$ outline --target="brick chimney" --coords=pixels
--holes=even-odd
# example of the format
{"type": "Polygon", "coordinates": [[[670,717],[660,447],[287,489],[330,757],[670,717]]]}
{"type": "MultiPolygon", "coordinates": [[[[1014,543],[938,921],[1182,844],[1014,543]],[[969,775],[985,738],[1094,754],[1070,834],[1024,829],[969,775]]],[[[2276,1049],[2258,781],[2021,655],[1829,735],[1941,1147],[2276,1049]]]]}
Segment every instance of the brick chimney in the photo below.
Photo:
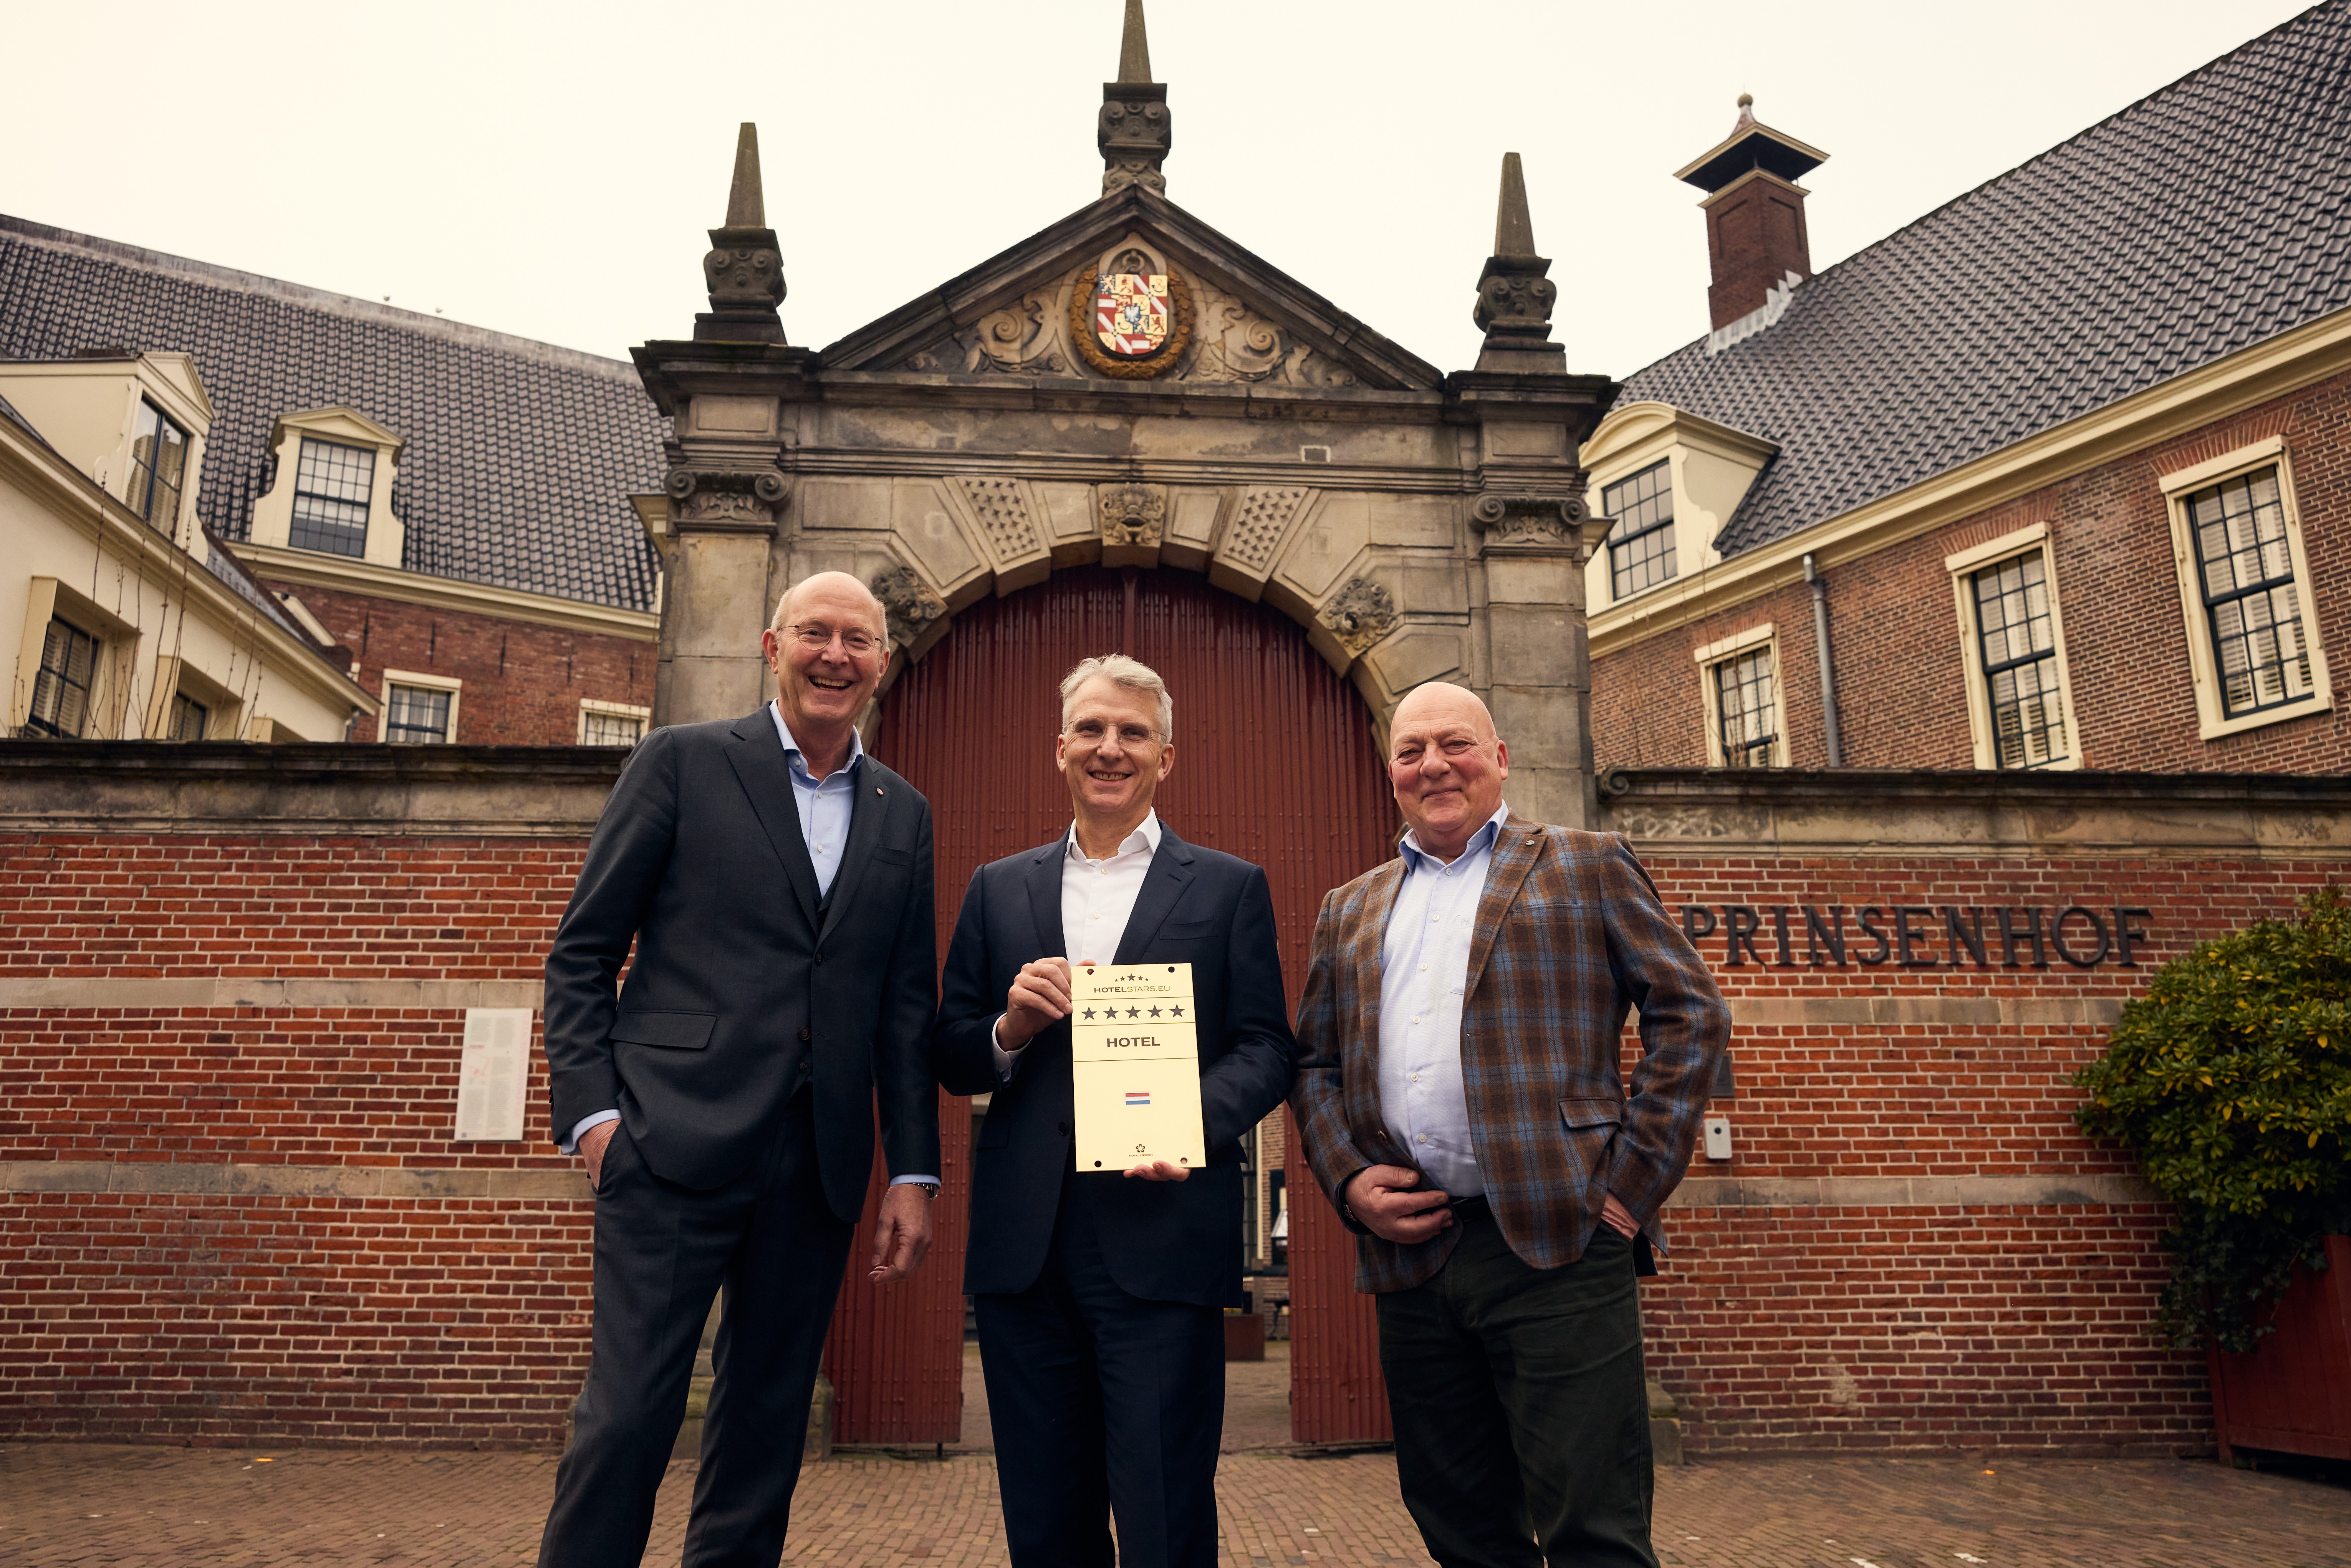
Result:
{"type": "Polygon", "coordinates": [[[1708,292],[1711,324],[1717,332],[1765,308],[1771,290],[1812,277],[1803,203],[1807,192],[1793,182],[1826,160],[1829,155],[1761,124],[1753,117],[1751,95],[1739,97],[1739,116],[1728,139],[1677,172],[1676,177],[1704,190],[1712,280],[1708,292]]]}

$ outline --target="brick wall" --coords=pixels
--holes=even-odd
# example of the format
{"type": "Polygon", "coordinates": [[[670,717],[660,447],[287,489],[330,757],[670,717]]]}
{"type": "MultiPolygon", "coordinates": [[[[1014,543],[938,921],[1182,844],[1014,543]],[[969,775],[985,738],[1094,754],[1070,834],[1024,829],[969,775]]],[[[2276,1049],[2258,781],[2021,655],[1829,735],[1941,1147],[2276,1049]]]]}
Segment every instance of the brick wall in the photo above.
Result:
{"type": "MultiPolygon", "coordinates": [[[[1667,1220],[1674,1254],[1665,1275],[1644,1288],[1653,1374],[1685,1404],[1686,1440],[1698,1452],[1782,1448],[1979,1448],[2175,1453],[2210,1447],[2202,1356],[2162,1348],[2146,1332],[2166,1267],[2156,1243],[2166,1212],[2156,1203],[1935,1202],[1937,1181],[1968,1182],[1991,1199],[2000,1178],[2054,1190],[2133,1176],[2127,1157],[2075,1132],[2071,1073],[2101,1053],[2111,1014],[2160,965],[2202,939],[2291,908],[2301,893],[2343,874],[2339,862],[2186,858],[1687,854],[1652,850],[1645,858],[1670,907],[1705,906],[1718,925],[1698,946],[1735,1010],[1735,1094],[1714,1104],[1733,1125],[1732,1161],[1697,1160],[1667,1220]],[[2078,967],[2044,945],[2042,968],[2022,939],[2006,966],[1995,936],[1981,964],[1947,936],[1942,908],[2095,909],[2111,929],[2118,906],[2148,933],[2126,967],[2113,951],[2095,967],[2078,967]],[[1808,961],[1802,906],[1842,908],[1849,937],[1863,908],[1919,907],[1930,934],[1905,969],[1894,943],[1885,963],[1808,961]],[[1914,1177],[1919,1202],[1834,1202],[1839,1183],[1914,1177]],[[1753,907],[1760,938],[1729,963],[1726,909],[1753,907]],[[1757,1190],[1820,1183],[1822,1200],[1759,1203],[1757,1190]],[[1781,964],[1773,910],[1789,910],[1792,965],[1781,964]],[[1744,1186],[1738,1207],[1708,1201],[1744,1186]]],[[[2085,917],[2067,921],[2068,948],[2079,958],[2095,951],[2085,917]]]]}
{"type": "MultiPolygon", "coordinates": [[[[288,1192],[10,1192],[0,1203],[0,1427],[38,1437],[502,1444],[559,1441],[586,1361],[590,1205],[573,1197],[288,1192]]],[[[512,983],[535,995],[546,943],[569,891],[585,840],[160,835],[13,835],[0,840],[0,977],[103,981],[129,998],[175,983],[272,981],[278,996],[360,997],[404,983],[512,983]]],[[[547,1143],[544,1061],[535,1059],[522,1143],[453,1142],[464,1006],[277,1005],[9,1008],[0,1016],[0,1161],[104,1162],[129,1168],[118,1184],[152,1186],[244,1166],[246,1185],[429,1185],[451,1173],[546,1173],[559,1187],[577,1179],[547,1143]]]]}
{"type": "MultiPolygon", "coordinates": [[[[292,590],[360,667],[359,681],[371,693],[382,697],[384,670],[396,669],[457,679],[464,683],[458,707],[458,744],[569,746],[578,742],[580,699],[651,707],[657,651],[653,642],[541,625],[519,620],[429,607],[313,586],[292,590]]],[[[352,732],[354,741],[378,738],[377,720],[361,717],[352,732]]]]}
{"type": "MultiPolygon", "coordinates": [[[[240,797],[249,826],[213,820],[140,831],[20,825],[0,841],[0,1434],[107,1439],[494,1444],[557,1442],[587,1351],[589,1204],[569,1163],[549,1151],[537,1064],[524,1142],[461,1145],[451,1140],[464,1006],[527,1004],[581,849],[593,772],[563,801],[519,777],[507,809],[543,828],[428,833],[397,823],[368,828],[347,799],[337,831],[297,831],[288,819],[324,785],[240,797]]],[[[2017,780],[1970,774],[1939,779],[1644,775],[1607,802],[1613,824],[1635,834],[1669,905],[1707,909],[1717,926],[1699,945],[1737,1012],[1732,1162],[1698,1162],[1668,1216],[1669,1272],[1644,1288],[1653,1373],[1684,1403],[1687,1441],[1697,1451],[1836,1448],[2170,1452],[2210,1447],[2201,1363],[2149,1339],[2163,1214],[2119,1155],[2073,1130],[2070,1073],[2098,1052],[2107,1022],[2158,964],[2341,874],[2351,850],[2351,791],[2314,780],[2233,789],[2085,777],[2017,780]],[[2100,963],[1951,960],[1940,908],[2142,910],[2137,966],[2100,963]],[[1801,908],[1927,908],[1933,935],[1911,965],[1808,962],[1801,908]],[[1731,965],[1724,935],[1733,905],[1754,910],[1758,950],[1731,965]],[[1771,915],[1796,909],[1786,965],[1771,915]]],[[[406,750],[366,767],[408,770],[408,815],[465,817],[414,780],[434,767],[455,781],[501,764],[481,753],[422,758],[406,750]]],[[[128,820],[161,811],[166,795],[113,798],[86,781],[93,810],[128,820]]],[[[153,763],[142,767],[203,767],[194,747],[153,763]]]]}
{"type": "MultiPolygon", "coordinates": [[[[2205,742],[2199,730],[2168,517],[2158,477],[2275,434],[2286,439],[2311,572],[2321,645],[2336,660],[2351,660],[2351,377],[2337,377],[2179,438],[2141,450],[1992,509],[1825,570],[1844,761],[1851,768],[1972,768],[1962,636],[1945,558],[2037,522],[2049,525],[2083,765],[2104,770],[2351,771],[2351,722],[2340,708],[2205,742]]],[[[1704,766],[1707,742],[1697,651],[1763,622],[1776,626],[1792,766],[1827,765],[1810,590],[1797,581],[1594,658],[1592,705],[1595,754],[1603,766],[1704,766]]]]}

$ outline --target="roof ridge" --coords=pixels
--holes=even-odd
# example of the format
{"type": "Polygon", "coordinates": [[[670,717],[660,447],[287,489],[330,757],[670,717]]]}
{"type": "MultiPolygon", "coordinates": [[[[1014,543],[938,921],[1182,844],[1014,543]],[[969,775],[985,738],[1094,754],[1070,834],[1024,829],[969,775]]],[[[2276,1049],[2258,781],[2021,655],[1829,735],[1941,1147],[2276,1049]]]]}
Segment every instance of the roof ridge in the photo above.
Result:
{"type": "Polygon", "coordinates": [[[222,287],[359,320],[368,320],[530,361],[553,368],[575,371],[640,387],[642,383],[632,363],[296,283],[48,225],[0,212],[0,232],[47,248],[75,252],[152,272],[181,275],[222,287]]]}
{"type": "MultiPolygon", "coordinates": [[[[2210,58],[2006,170],[1987,178],[1804,279],[1809,284],[1843,269],[1907,235],[1957,206],[2076,145],[2095,133],[2254,47],[2323,12],[2351,5],[2351,0],[2319,0],[2289,18],[2210,58]]],[[[1703,334],[1674,349],[1619,379],[1625,384],[1705,343],[1711,334],[1703,334]]]]}

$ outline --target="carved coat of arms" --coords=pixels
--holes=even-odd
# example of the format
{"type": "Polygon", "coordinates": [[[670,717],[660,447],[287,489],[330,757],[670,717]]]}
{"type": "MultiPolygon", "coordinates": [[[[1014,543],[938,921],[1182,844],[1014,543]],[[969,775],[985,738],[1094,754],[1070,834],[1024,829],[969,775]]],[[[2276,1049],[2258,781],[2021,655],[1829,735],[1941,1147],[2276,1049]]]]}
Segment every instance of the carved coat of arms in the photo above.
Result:
{"type": "Polygon", "coordinates": [[[1170,372],[1182,362],[1194,329],[1191,291],[1186,280],[1174,270],[1151,271],[1153,258],[1131,248],[1103,262],[1081,268],[1071,279],[1069,299],[1071,339],[1085,366],[1095,373],[1120,379],[1150,379],[1170,372]]]}
{"type": "Polygon", "coordinates": [[[1141,359],[1156,352],[1165,342],[1174,322],[1168,279],[1165,274],[1147,275],[1123,273],[1099,275],[1093,298],[1094,333],[1105,352],[1123,360],[1141,359]]]}

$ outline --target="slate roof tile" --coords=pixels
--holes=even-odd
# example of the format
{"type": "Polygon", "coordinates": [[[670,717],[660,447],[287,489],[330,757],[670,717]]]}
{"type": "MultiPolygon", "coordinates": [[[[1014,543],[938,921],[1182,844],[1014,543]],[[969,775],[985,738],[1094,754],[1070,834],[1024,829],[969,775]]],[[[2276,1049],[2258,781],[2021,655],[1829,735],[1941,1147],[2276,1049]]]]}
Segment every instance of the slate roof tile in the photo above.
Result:
{"type": "Polygon", "coordinates": [[[1802,283],[1777,324],[1713,356],[1701,339],[1626,379],[1617,406],[1654,399],[1780,444],[1717,542],[1726,558],[1787,536],[2351,305],[2351,0],[2329,0],[1802,283]]]}
{"type": "Polygon", "coordinates": [[[198,490],[204,525],[231,541],[247,538],[254,502],[270,483],[270,424],[278,414],[336,404],[354,407],[407,439],[392,504],[407,528],[403,567],[420,572],[643,612],[653,607],[655,559],[627,497],[662,487],[665,426],[630,365],[410,312],[0,216],[0,359],[58,359],[96,344],[191,353],[216,409],[198,490]]]}

